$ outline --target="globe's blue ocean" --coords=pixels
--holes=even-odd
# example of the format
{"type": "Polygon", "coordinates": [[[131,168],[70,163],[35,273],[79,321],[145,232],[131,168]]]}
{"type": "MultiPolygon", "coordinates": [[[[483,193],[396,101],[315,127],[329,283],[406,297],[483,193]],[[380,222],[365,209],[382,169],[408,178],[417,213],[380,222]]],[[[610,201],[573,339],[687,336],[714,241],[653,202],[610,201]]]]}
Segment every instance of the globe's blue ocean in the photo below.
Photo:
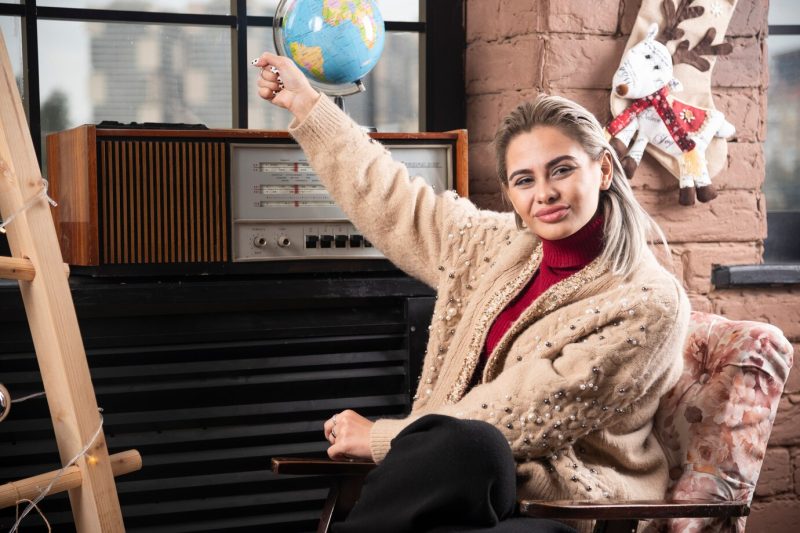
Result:
{"type": "Polygon", "coordinates": [[[282,18],[282,34],[285,53],[297,63],[306,75],[319,82],[331,84],[351,83],[361,79],[375,66],[383,50],[385,35],[383,20],[373,0],[296,0],[286,3],[285,13],[275,13],[282,18]]]}

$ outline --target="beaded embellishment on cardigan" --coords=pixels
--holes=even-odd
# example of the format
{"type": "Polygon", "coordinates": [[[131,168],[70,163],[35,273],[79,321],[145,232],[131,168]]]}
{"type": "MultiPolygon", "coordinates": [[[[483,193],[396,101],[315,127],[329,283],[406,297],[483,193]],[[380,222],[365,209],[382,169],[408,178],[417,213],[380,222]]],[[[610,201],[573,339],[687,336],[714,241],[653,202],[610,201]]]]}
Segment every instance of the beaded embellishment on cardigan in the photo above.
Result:
{"type": "MultiPolygon", "coordinates": [[[[448,397],[448,403],[457,403],[463,396],[472,380],[489,327],[508,303],[528,281],[541,263],[542,247],[541,242],[536,248],[518,276],[506,285],[491,298],[485,310],[481,313],[469,345],[469,352],[460,373],[448,397]]],[[[607,265],[602,265],[598,257],[582,270],[548,288],[523,314],[506,333],[500,341],[486,364],[484,375],[487,379],[492,376],[499,359],[498,354],[504,351],[505,347],[518,332],[529,324],[531,320],[550,312],[559,307],[582,286],[599,276],[607,270],[607,265]]]]}
{"type": "MultiPolygon", "coordinates": [[[[608,270],[608,265],[601,264],[599,256],[581,270],[550,287],[536,299],[530,307],[525,311],[500,340],[486,365],[484,375],[487,380],[493,378],[500,358],[496,355],[505,351],[506,347],[519,332],[529,326],[531,322],[560,307],[583,286],[597,278],[608,270]]],[[[545,346],[550,347],[551,343],[545,340],[545,346]]]]}
{"type": "Polygon", "coordinates": [[[449,403],[457,403],[463,396],[470,382],[478,362],[485,337],[488,332],[488,327],[496,318],[499,313],[511,299],[531,277],[538,267],[541,261],[541,244],[539,244],[516,278],[501,288],[491,299],[486,308],[481,314],[469,345],[469,352],[457,379],[448,397],[449,403]]]}

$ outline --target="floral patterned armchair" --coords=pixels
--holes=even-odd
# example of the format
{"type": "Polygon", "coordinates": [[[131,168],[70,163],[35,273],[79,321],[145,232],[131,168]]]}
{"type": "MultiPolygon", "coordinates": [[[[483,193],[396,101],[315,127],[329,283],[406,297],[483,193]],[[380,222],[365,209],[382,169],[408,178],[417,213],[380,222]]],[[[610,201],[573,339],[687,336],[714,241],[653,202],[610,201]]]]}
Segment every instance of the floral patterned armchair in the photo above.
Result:
{"type": "Polygon", "coordinates": [[[779,329],[768,324],[749,321],[732,321],[717,315],[693,312],[684,352],[684,371],[677,385],[663,398],[656,416],[655,427],[669,461],[671,482],[664,502],[622,502],[609,506],[599,502],[522,502],[523,509],[530,515],[558,518],[605,518],[612,527],[599,524],[595,531],[631,530],[637,519],[657,518],[644,528],[648,533],[743,532],[782,391],[792,365],[792,347],[779,329]]]}
{"type": "MultiPolygon", "coordinates": [[[[738,533],[743,531],[782,391],[792,365],[792,346],[777,327],[758,322],[729,320],[717,315],[693,312],[684,352],[684,372],[676,386],[663,398],[656,416],[655,429],[669,460],[671,481],[664,501],[520,501],[521,512],[530,516],[568,520],[595,520],[595,533],[636,532],[639,520],[651,520],[642,527],[646,533],[738,533]]],[[[352,463],[313,459],[273,458],[273,469],[276,473],[330,475],[335,477],[317,532],[326,532],[333,517],[344,516],[357,497],[363,477],[375,466],[371,463],[352,463]]]]}

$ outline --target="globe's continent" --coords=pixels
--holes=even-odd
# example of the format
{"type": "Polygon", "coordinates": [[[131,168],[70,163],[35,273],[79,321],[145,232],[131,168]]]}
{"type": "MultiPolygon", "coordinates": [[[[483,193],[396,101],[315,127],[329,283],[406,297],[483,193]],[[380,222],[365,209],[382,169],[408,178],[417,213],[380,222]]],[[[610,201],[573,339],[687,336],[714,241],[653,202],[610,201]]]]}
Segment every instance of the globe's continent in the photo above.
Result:
{"type": "Polygon", "coordinates": [[[320,82],[338,84],[356,81],[366,75],[378,60],[383,47],[384,38],[382,20],[369,0],[305,0],[296,2],[284,17],[284,34],[285,46],[294,61],[310,76],[320,82]]]}

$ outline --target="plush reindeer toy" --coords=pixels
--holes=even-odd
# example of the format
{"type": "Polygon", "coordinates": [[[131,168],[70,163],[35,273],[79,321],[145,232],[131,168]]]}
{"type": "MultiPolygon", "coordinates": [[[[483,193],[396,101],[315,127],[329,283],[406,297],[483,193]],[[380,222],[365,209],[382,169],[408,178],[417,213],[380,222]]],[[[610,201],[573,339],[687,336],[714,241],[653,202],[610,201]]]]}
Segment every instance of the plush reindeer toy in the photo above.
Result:
{"type": "Polygon", "coordinates": [[[682,90],[681,82],[673,77],[673,59],[666,46],[655,39],[659,29],[657,24],[652,24],[648,30],[646,38],[628,50],[613,77],[613,91],[617,96],[630,101],[626,109],[609,122],[606,128],[612,144],[620,156],[628,178],[632,178],[648,143],[678,161],[680,190],[679,201],[681,205],[692,205],[695,201],[708,202],[717,196],[709,174],[706,162],[706,150],[713,137],[729,138],[736,131],[720,111],[692,106],[674,97],[672,93],[682,90]]]}

